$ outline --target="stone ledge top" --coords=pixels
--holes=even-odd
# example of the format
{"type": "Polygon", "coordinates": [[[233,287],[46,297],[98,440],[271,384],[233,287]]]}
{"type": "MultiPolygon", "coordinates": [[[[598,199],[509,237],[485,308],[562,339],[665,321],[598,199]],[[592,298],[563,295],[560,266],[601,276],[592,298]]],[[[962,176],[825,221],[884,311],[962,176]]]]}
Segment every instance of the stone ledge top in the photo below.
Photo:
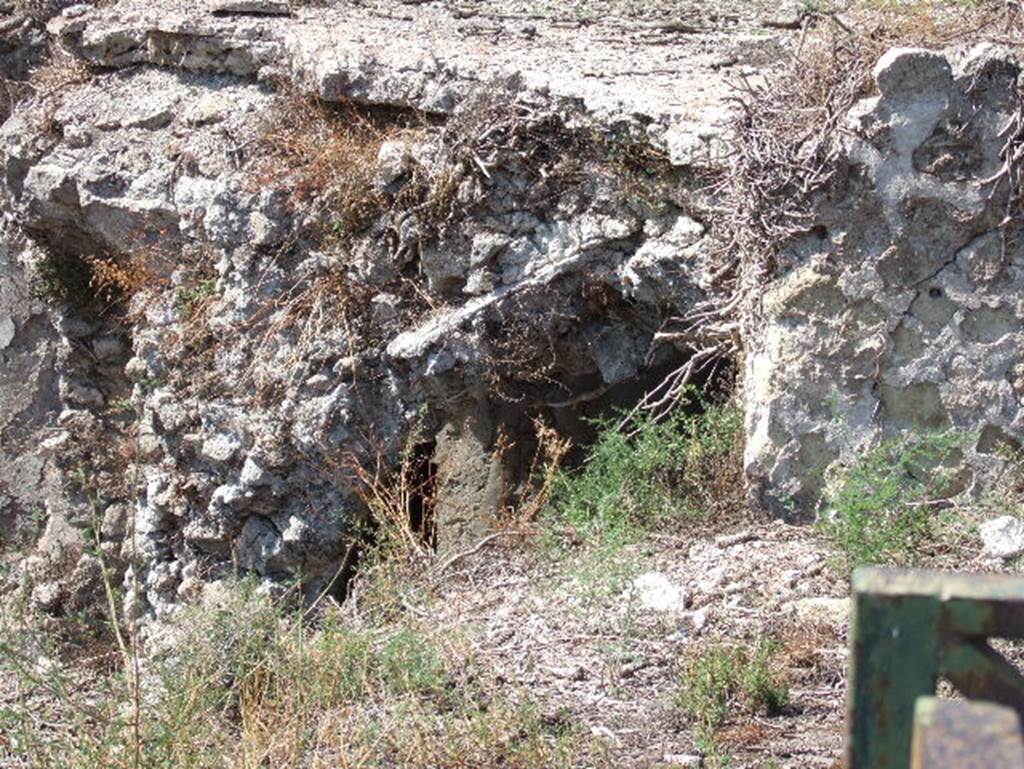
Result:
{"type": "Polygon", "coordinates": [[[456,3],[445,0],[430,2],[337,2],[327,7],[289,7],[278,0],[124,0],[110,7],[73,6],[51,22],[50,29],[81,57],[97,66],[116,67],[150,64],[261,79],[288,76],[328,100],[348,99],[370,105],[393,105],[446,114],[477,84],[488,81],[514,82],[527,91],[579,103],[586,111],[604,119],[636,119],[652,125],[652,135],[660,136],[675,161],[685,165],[701,143],[708,143],[727,111],[728,80],[776,61],[790,42],[789,32],[777,28],[778,3],[723,0],[716,4],[654,0],[639,11],[630,0],[590,0],[580,3],[456,3]]]}

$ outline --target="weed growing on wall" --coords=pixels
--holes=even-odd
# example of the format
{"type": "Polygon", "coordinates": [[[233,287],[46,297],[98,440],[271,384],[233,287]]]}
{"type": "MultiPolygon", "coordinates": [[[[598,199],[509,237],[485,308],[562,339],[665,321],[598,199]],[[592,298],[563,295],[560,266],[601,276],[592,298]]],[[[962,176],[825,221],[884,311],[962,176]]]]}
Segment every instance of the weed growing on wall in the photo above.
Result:
{"type": "Polygon", "coordinates": [[[301,93],[290,90],[268,118],[261,134],[262,164],[253,181],[255,185],[271,185],[286,192],[297,203],[313,206],[327,233],[344,239],[361,231],[386,210],[388,203],[375,183],[378,153],[384,142],[398,134],[398,127],[346,105],[331,107],[301,93]]]}

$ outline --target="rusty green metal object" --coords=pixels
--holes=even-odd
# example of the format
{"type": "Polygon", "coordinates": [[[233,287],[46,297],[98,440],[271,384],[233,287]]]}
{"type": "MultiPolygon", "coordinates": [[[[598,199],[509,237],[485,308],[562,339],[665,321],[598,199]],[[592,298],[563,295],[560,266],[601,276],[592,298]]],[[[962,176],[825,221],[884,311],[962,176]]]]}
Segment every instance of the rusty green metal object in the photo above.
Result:
{"type": "Polygon", "coordinates": [[[920,697],[915,708],[911,769],[1007,769],[1011,767],[1024,767],[1024,736],[1017,711],[1009,707],[983,702],[941,700],[933,697],[920,697]]]}
{"type": "Polygon", "coordinates": [[[1006,575],[970,575],[918,570],[865,568],[855,571],[848,704],[847,766],[851,769],[909,769],[915,707],[918,698],[934,696],[940,677],[948,680],[968,697],[994,701],[1024,713],[1024,678],[986,643],[989,637],[1024,638],[1024,579],[1006,575]]]}

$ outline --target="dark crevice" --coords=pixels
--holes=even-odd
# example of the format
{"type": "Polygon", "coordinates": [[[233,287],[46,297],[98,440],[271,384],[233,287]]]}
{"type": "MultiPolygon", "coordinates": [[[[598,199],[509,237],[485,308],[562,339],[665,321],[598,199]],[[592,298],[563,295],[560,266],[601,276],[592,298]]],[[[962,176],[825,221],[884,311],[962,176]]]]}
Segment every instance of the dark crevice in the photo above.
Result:
{"type": "Polygon", "coordinates": [[[437,441],[431,440],[417,443],[412,449],[403,471],[403,487],[406,491],[406,503],[410,530],[420,538],[421,542],[432,550],[436,550],[437,542],[436,522],[434,509],[437,491],[437,474],[438,468],[433,460],[437,441]]]}

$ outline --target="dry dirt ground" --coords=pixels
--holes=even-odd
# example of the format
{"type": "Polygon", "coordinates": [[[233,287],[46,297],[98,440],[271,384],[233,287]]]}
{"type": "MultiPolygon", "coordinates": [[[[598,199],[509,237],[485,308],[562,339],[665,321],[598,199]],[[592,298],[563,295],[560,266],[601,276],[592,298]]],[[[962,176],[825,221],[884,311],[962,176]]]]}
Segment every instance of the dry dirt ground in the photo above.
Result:
{"type": "MultiPolygon", "coordinates": [[[[472,644],[475,658],[511,688],[525,687],[544,704],[550,717],[566,716],[605,741],[618,767],[684,766],[701,751],[675,700],[680,689],[680,664],[686,655],[719,641],[749,647],[769,638],[778,643],[778,661],[790,691],[790,701],[781,716],[728,718],[719,738],[734,767],[836,767],[842,744],[848,596],[847,581],[833,565],[814,529],[772,522],[701,540],[686,535],[660,534],[614,553],[563,554],[558,561],[545,557],[544,548],[491,546],[453,564],[430,597],[411,593],[405,608],[429,620],[438,632],[463,635],[472,644]]],[[[360,612],[359,589],[346,608],[360,612]]]]}
{"type": "MultiPolygon", "coordinates": [[[[695,757],[701,752],[678,704],[682,660],[718,643],[753,648],[765,638],[775,643],[777,672],[789,687],[789,702],[781,714],[771,717],[730,711],[718,738],[729,769],[842,767],[850,595],[848,574],[814,526],[796,526],[774,521],[731,528],[728,534],[663,533],[613,553],[561,551],[557,560],[545,555],[545,547],[505,546],[498,540],[450,566],[429,596],[410,594],[405,606],[444,632],[468,637],[477,659],[511,687],[524,687],[545,704],[550,718],[565,716],[605,741],[616,766],[636,768],[698,766],[695,757]]],[[[1014,566],[983,557],[976,531],[968,524],[957,537],[920,556],[932,567],[973,571],[1005,571],[1014,566]]],[[[359,589],[347,609],[360,612],[359,589]]]]}
{"type": "MultiPolygon", "coordinates": [[[[772,521],[731,526],[726,533],[684,531],[645,535],[633,544],[603,548],[536,532],[528,539],[517,529],[490,535],[476,546],[415,569],[415,578],[388,579],[372,567],[362,571],[348,600],[338,608],[343,622],[357,628],[382,621],[380,590],[386,593],[395,626],[410,622],[428,630],[431,639],[467,652],[473,670],[483,670],[502,697],[524,692],[540,706],[544,723],[565,725],[588,733],[587,745],[601,745],[601,765],[635,769],[801,769],[841,767],[849,624],[848,576],[815,528],[772,521]],[[720,644],[751,650],[766,639],[775,643],[773,670],[788,688],[788,704],[775,716],[735,709],[732,700],[717,738],[721,758],[703,761],[693,726],[679,705],[683,662],[720,644]]],[[[972,570],[1009,568],[982,557],[976,534],[967,530],[961,542],[924,554],[930,564],[972,570]]],[[[103,690],[104,661],[116,662],[116,651],[80,649],[73,679],[93,703],[103,690]]],[[[0,711],[16,702],[17,683],[0,679],[0,711]]],[[[46,719],[47,703],[39,703],[40,729],[60,729],[46,719]]],[[[595,766],[583,755],[571,766],[595,766]]]]}

